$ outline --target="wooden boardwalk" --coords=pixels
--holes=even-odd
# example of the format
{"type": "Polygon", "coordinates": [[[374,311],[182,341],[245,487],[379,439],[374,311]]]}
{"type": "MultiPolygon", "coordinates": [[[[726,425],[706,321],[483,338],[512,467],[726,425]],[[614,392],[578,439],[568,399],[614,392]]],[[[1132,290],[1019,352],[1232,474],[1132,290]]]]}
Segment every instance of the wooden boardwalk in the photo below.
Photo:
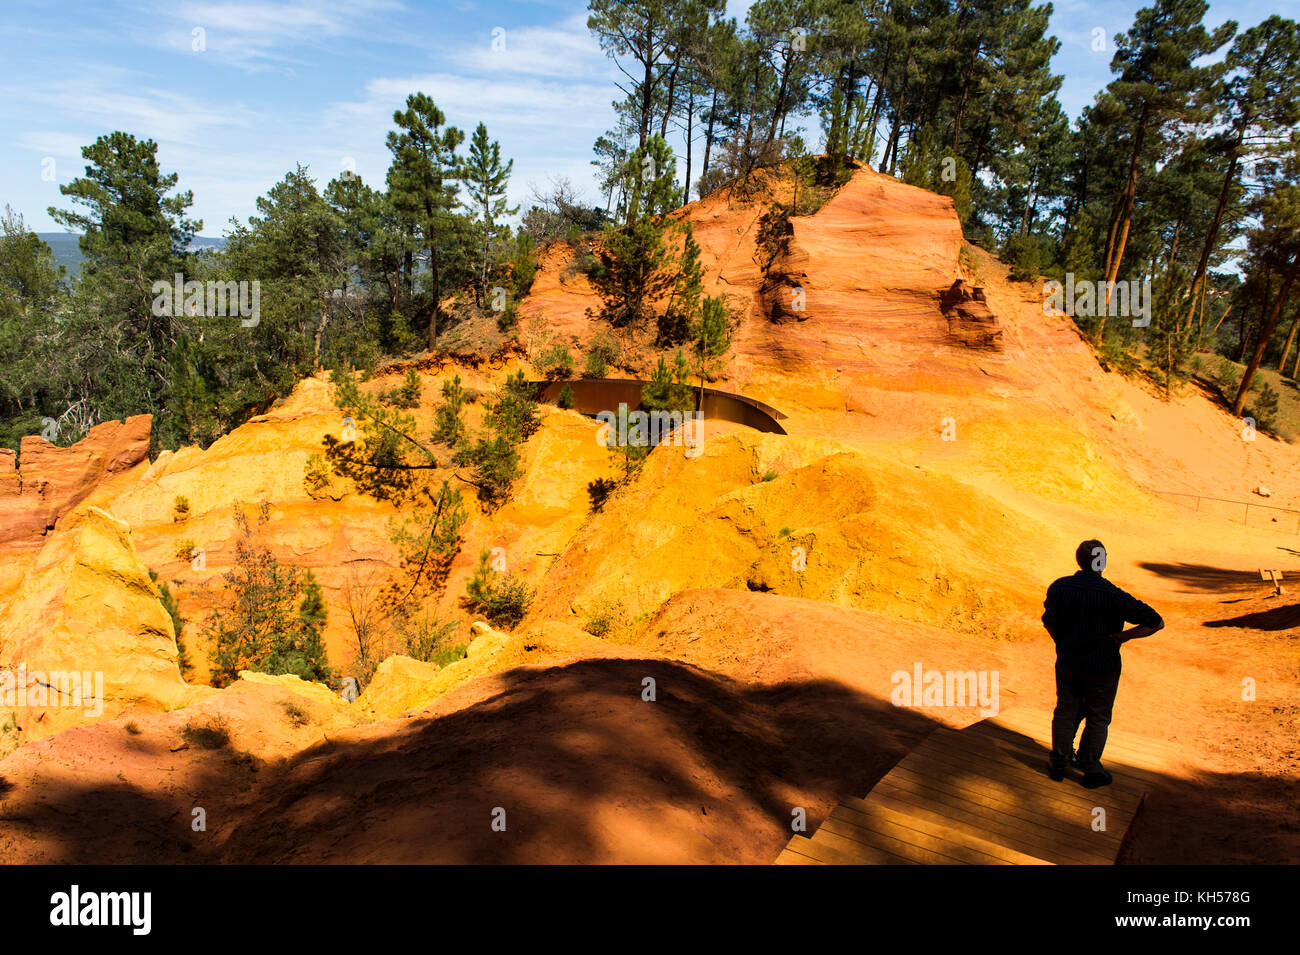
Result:
{"type": "Polygon", "coordinates": [[[876,784],[867,797],[844,799],[810,837],[797,833],[775,862],[785,864],[1113,864],[1154,778],[1177,767],[1180,761],[1176,746],[1111,728],[1102,763],[1115,777],[1112,785],[1091,791],[1080,786],[1081,773],[1071,768],[1062,782],[1054,782],[1046,775],[1051,714],[1018,706],[960,730],[938,727],[876,784]],[[1104,829],[1097,827],[1098,809],[1104,810],[1104,829]]]}

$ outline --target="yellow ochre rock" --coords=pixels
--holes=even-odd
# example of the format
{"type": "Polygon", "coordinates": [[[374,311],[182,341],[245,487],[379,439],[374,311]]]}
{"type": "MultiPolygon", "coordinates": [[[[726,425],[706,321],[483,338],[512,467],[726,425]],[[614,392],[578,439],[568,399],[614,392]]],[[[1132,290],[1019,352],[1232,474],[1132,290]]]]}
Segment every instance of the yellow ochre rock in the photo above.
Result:
{"type": "Polygon", "coordinates": [[[6,644],[0,657],[14,694],[0,695],[0,709],[13,711],[24,738],[39,738],[104,717],[113,718],[129,706],[176,709],[214,690],[188,685],[180,675],[172,620],[160,603],[158,591],[136,553],[127,524],[92,506],[74,531],[53,536],[11,599],[0,608],[0,631],[6,644]]]}
{"type": "Polygon", "coordinates": [[[240,680],[253,684],[276,686],[310,699],[333,710],[342,710],[348,708],[348,702],[324,684],[305,680],[293,674],[278,674],[274,675],[248,670],[240,670],[238,675],[240,680]]]}
{"type": "Polygon", "coordinates": [[[435,684],[441,668],[437,663],[419,661],[406,655],[394,654],[380,663],[366,688],[357,701],[358,706],[366,713],[384,719],[391,718],[427,702],[437,695],[435,684]]]}

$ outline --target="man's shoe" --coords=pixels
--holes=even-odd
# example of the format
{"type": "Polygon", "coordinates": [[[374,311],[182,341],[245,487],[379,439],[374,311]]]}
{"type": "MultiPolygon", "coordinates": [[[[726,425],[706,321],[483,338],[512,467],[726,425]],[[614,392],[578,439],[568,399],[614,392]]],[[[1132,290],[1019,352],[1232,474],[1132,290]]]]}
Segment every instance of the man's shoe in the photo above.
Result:
{"type": "Polygon", "coordinates": [[[1077,753],[1073,753],[1070,759],[1070,766],[1081,771],[1084,769],[1080,761],[1077,753]]]}
{"type": "Polygon", "coordinates": [[[1113,782],[1113,777],[1106,769],[1101,769],[1095,772],[1086,772],[1081,783],[1085,788],[1094,789],[1109,785],[1113,782]]]}
{"type": "Polygon", "coordinates": [[[1055,781],[1061,781],[1065,778],[1066,771],[1065,767],[1049,761],[1048,772],[1049,778],[1055,781]]]}

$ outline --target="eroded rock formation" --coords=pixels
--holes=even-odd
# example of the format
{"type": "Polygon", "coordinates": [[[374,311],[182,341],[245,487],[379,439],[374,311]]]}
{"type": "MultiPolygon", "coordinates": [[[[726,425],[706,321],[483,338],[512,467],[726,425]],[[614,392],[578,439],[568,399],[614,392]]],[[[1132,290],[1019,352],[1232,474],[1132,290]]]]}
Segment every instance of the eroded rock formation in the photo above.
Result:
{"type": "Polygon", "coordinates": [[[0,547],[39,548],[45,535],[54,528],[59,519],[87,496],[108,477],[129,470],[148,459],[151,416],[146,414],[129,417],[125,422],[109,421],[93,427],[83,439],[70,447],[59,447],[39,436],[27,436],[22,439],[16,461],[13,450],[0,449],[0,547]]]}

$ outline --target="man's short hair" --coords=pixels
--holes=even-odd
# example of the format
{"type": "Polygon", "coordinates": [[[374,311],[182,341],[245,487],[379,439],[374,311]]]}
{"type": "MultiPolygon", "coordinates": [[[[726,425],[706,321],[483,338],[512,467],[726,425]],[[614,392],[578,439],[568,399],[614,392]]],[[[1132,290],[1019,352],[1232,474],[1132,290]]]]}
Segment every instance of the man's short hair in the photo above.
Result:
{"type": "Polygon", "coordinates": [[[1094,561],[1105,554],[1105,547],[1099,540],[1091,539],[1082,542],[1076,550],[1075,559],[1081,570],[1100,573],[1100,569],[1094,566],[1094,561]]]}

